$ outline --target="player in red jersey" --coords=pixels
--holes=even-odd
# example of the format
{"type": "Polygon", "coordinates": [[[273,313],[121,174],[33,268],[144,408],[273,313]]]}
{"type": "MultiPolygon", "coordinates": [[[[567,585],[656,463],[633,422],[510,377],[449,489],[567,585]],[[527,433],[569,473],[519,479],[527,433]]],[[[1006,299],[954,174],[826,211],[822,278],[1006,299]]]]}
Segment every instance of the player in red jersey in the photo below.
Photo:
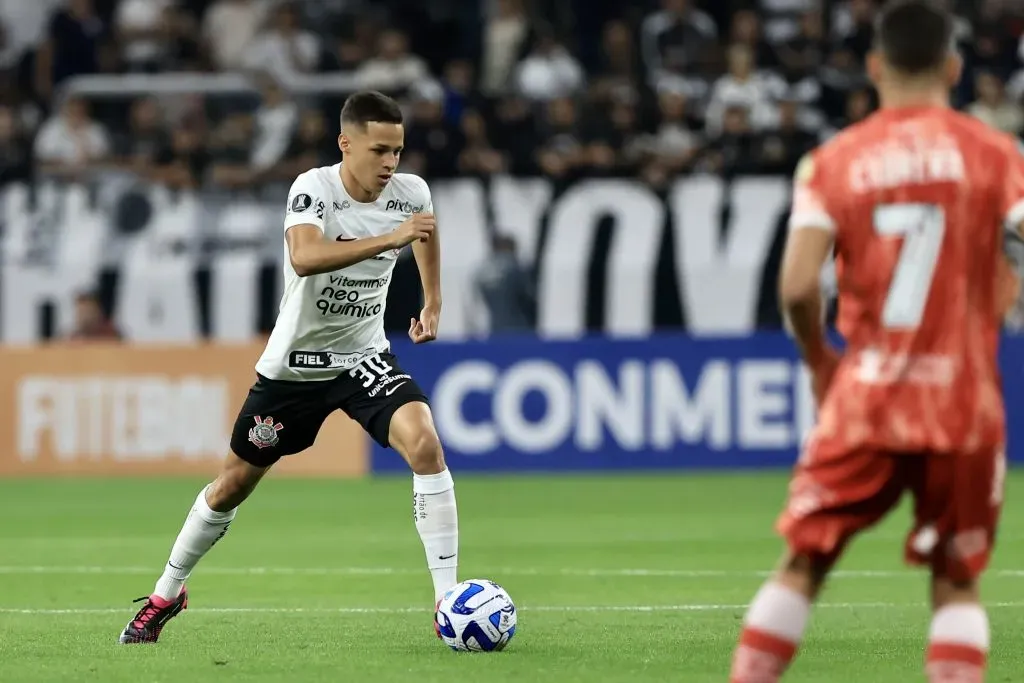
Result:
{"type": "Polygon", "coordinates": [[[959,79],[961,64],[953,49],[950,14],[926,0],[902,0],[883,9],[868,67],[881,97],[882,110],[807,156],[797,172],[793,211],[780,281],[780,298],[803,357],[811,372],[820,416],[795,469],[789,499],[777,526],[789,545],[778,571],[761,589],[749,607],[732,664],[730,683],[776,683],[784,673],[802,640],[810,609],[832,567],[854,535],[880,521],[907,491],[913,495],[915,523],[905,546],[908,561],[930,567],[933,613],[925,662],[930,683],[979,683],[984,680],[990,631],[976,586],[991,554],[1002,499],[1005,417],[997,359],[1001,316],[1016,285],[1004,262],[1004,225],[1019,226],[1024,216],[1024,159],[1015,141],[948,107],[948,90],[959,79]],[[842,356],[828,344],[820,317],[819,274],[823,263],[835,253],[839,291],[839,328],[847,344],[842,356]]]}

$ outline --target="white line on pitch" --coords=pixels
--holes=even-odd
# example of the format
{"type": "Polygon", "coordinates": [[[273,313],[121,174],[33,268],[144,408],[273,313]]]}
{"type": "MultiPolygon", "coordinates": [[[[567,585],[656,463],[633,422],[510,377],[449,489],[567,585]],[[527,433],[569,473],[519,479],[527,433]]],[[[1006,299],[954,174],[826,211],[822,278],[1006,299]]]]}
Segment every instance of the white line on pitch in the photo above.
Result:
{"type": "MultiPolygon", "coordinates": [[[[430,607],[381,607],[377,608],[343,607],[334,608],[316,607],[202,607],[189,609],[187,613],[239,614],[386,614],[429,613],[430,607]]],[[[671,605],[604,605],[522,606],[519,611],[564,613],[577,612],[625,612],[638,613],[724,611],[745,610],[747,605],[740,604],[697,604],[671,605]]],[[[0,607],[0,614],[41,615],[79,615],[129,613],[132,608],[70,608],[60,609],[0,607]]],[[[861,603],[820,603],[816,608],[829,609],[876,609],[927,608],[924,603],[865,602],[861,603]]],[[[1024,602],[987,603],[988,608],[1024,608],[1024,602]]]]}
{"type": "MultiPolygon", "coordinates": [[[[523,576],[624,577],[729,578],[762,578],[768,576],[773,572],[762,570],[718,570],[633,568],[537,568],[507,567],[486,570],[496,576],[523,576]]],[[[231,575],[359,576],[413,575],[422,573],[422,569],[411,567],[400,568],[380,567],[234,567],[202,566],[196,569],[198,574],[231,575]]],[[[52,574],[57,575],[87,574],[146,575],[160,572],[160,566],[23,565],[0,566],[0,575],[52,574]]],[[[837,570],[831,575],[835,578],[920,578],[921,573],[910,570],[837,570]]],[[[1024,570],[991,570],[987,576],[1006,577],[1024,577],[1024,570]]]]}

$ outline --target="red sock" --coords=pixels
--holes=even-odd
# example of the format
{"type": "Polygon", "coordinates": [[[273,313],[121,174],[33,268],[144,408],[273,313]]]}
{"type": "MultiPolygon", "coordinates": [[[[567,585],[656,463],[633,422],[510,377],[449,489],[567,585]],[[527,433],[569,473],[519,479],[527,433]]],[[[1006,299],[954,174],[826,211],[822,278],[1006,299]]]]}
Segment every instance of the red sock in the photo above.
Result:
{"type": "Polygon", "coordinates": [[[779,637],[747,626],[741,634],[739,643],[734,655],[730,679],[730,683],[777,683],[797,652],[796,644],[779,637]]]}
{"type": "Polygon", "coordinates": [[[811,605],[806,597],[781,585],[770,583],[764,586],[753,601],[747,614],[744,627],[733,660],[729,683],[777,683],[794,657],[806,626],[811,605]]]}
{"type": "Polygon", "coordinates": [[[956,604],[939,609],[933,617],[926,660],[926,671],[929,683],[984,683],[989,637],[989,627],[986,613],[979,604],[956,604]]]}
{"type": "Polygon", "coordinates": [[[928,647],[926,670],[929,683],[983,683],[985,675],[986,654],[981,650],[963,645],[944,643],[933,643],[928,647]]]}

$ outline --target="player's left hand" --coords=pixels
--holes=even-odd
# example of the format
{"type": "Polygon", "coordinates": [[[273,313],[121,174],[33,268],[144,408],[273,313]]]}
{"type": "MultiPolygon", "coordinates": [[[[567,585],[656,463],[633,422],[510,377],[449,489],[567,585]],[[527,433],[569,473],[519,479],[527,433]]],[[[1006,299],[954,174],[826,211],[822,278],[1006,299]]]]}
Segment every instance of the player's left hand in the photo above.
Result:
{"type": "Polygon", "coordinates": [[[419,320],[412,318],[410,323],[409,336],[412,341],[417,344],[425,343],[436,339],[439,317],[439,310],[429,306],[422,309],[419,320]]]}

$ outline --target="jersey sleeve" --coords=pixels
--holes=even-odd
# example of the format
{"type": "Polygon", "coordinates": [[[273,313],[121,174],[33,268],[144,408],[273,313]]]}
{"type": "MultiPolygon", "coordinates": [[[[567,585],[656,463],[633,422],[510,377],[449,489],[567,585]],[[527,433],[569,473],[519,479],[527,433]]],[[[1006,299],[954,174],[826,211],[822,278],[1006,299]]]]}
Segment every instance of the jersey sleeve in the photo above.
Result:
{"type": "Polygon", "coordinates": [[[328,196],[327,189],[312,171],[298,176],[291,186],[288,197],[284,226],[285,230],[296,225],[307,224],[313,225],[324,231],[325,200],[328,196]]]}
{"type": "Polygon", "coordinates": [[[836,222],[828,206],[823,180],[824,176],[820,168],[820,163],[813,152],[804,157],[800,162],[795,173],[791,213],[788,225],[790,231],[809,228],[824,229],[834,233],[836,229],[836,222]]]}
{"type": "Polygon", "coordinates": [[[1009,154],[1007,172],[1003,184],[1000,209],[1007,226],[1016,232],[1024,221],[1024,142],[1014,145],[1009,154]]]}
{"type": "Polygon", "coordinates": [[[416,199],[415,204],[422,207],[421,211],[424,213],[433,214],[432,196],[427,182],[421,178],[418,178],[419,182],[416,191],[416,199]]]}

